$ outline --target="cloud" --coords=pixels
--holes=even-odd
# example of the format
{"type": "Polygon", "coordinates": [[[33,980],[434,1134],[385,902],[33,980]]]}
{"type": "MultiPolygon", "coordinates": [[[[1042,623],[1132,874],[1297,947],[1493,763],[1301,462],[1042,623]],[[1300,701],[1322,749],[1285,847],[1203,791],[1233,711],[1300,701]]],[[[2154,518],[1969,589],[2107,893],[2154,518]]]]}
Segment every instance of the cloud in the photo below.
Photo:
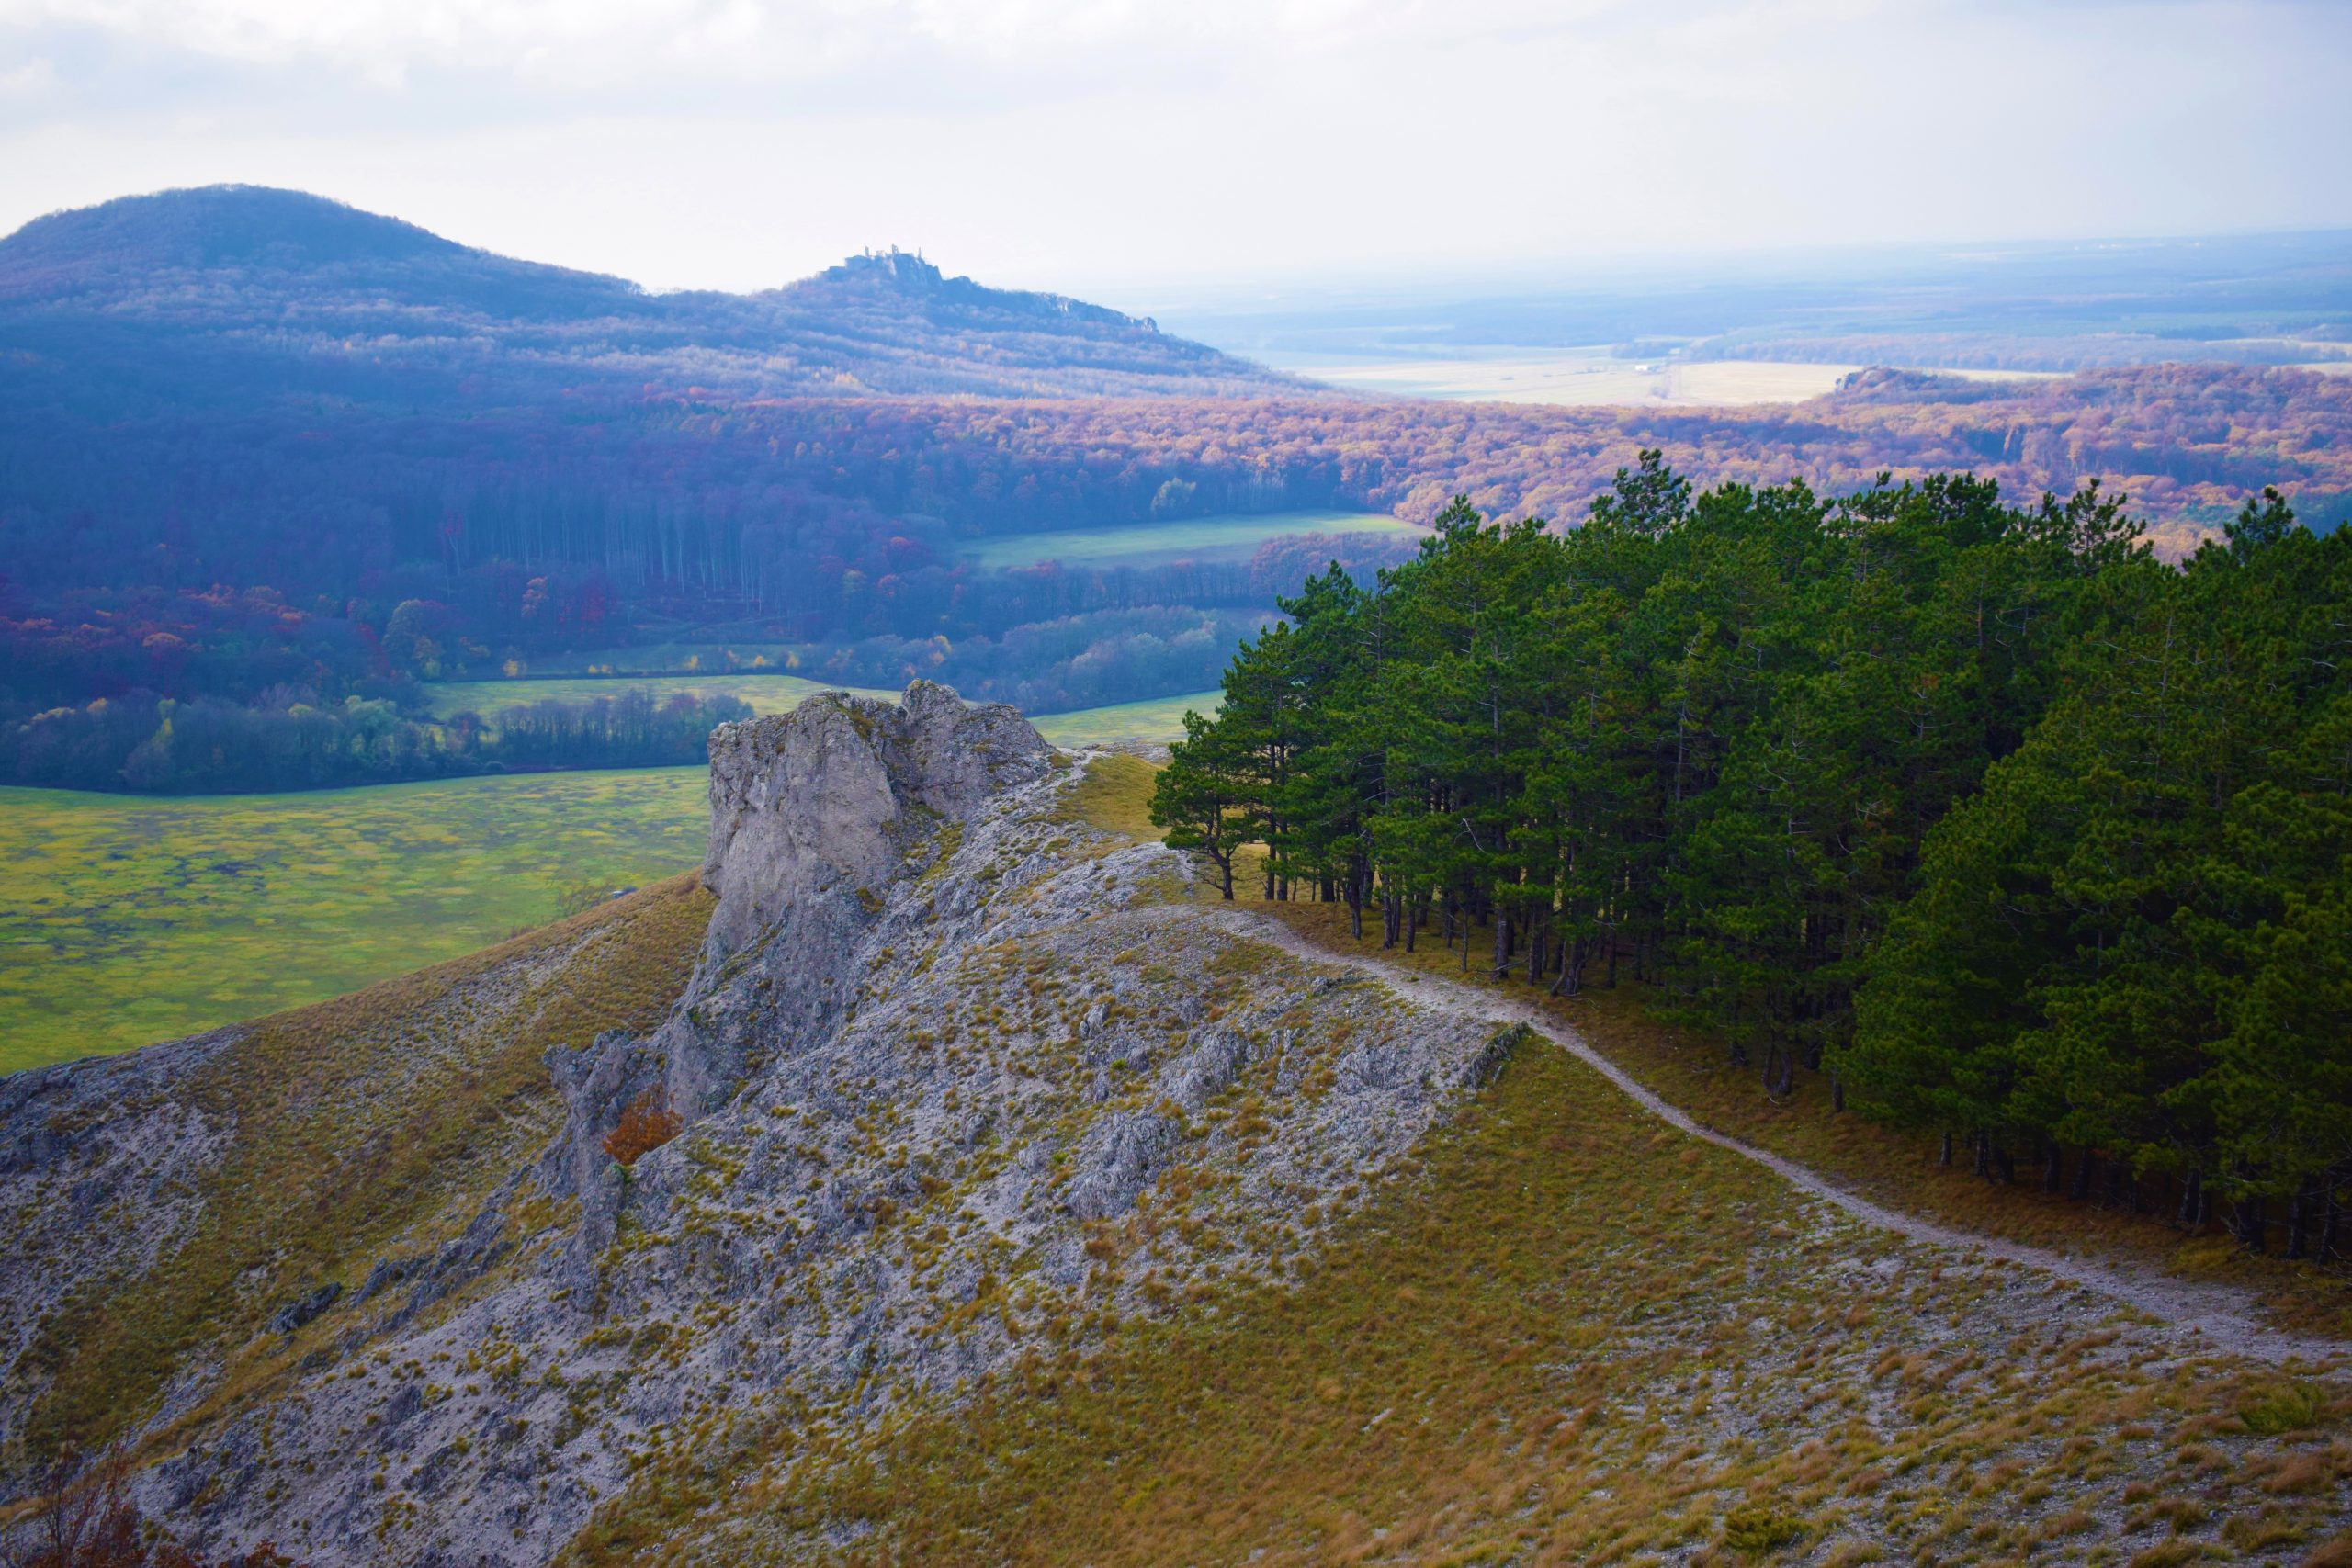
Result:
{"type": "Polygon", "coordinates": [[[773,284],[868,243],[926,243],[953,267],[1041,288],[1202,276],[1464,267],[1606,253],[2352,223],[2352,180],[2331,106],[2352,62],[2352,6],[2211,0],[0,0],[0,229],[52,207],[168,185],[237,178],[311,187],[517,254],[620,272],[660,286],[773,284]]]}

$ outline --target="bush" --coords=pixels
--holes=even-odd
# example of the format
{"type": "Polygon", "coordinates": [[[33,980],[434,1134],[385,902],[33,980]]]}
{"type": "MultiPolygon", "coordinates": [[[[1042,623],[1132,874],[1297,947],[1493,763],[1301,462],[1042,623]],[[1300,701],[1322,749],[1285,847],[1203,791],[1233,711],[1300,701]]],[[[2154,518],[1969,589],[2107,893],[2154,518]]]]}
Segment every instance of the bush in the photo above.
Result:
{"type": "Polygon", "coordinates": [[[604,1138],[603,1147],[610,1157],[625,1168],[633,1166],[639,1158],[673,1139],[683,1128],[682,1118],[669,1107],[665,1092],[650,1089],[634,1098],[624,1110],[615,1128],[604,1138]]]}
{"type": "Polygon", "coordinates": [[[1750,1557],[1762,1556],[1799,1540],[1804,1529],[1798,1518],[1771,1504],[1751,1502],[1733,1510],[1724,1520],[1724,1542],[1726,1548],[1750,1557]]]}
{"type": "Polygon", "coordinates": [[[2318,1386],[2308,1383],[2284,1384],[2258,1394],[2239,1408],[2239,1416],[2250,1433],[2259,1436],[2276,1436],[2317,1425],[2322,1413],[2325,1396],[2318,1386]]]}

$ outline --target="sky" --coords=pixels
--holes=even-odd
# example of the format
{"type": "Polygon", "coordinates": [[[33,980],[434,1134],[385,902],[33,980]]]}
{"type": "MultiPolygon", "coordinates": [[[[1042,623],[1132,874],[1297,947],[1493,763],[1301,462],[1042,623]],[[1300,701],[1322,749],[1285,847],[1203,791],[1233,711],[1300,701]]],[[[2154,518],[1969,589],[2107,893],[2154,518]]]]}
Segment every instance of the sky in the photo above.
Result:
{"type": "Polygon", "coordinates": [[[0,0],[0,232],[42,212],[169,186],[233,181],[300,187],[406,219],[468,243],[673,288],[769,288],[865,247],[896,243],[993,284],[1077,292],[1132,308],[1193,290],[1305,286],[1318,278],[1568,273],[1606,260],[1840,244],[2178,234],[2352,226],[2352,133],[2342,105],[2352,69],[2352,3],[2312,0],[0,0]]]}

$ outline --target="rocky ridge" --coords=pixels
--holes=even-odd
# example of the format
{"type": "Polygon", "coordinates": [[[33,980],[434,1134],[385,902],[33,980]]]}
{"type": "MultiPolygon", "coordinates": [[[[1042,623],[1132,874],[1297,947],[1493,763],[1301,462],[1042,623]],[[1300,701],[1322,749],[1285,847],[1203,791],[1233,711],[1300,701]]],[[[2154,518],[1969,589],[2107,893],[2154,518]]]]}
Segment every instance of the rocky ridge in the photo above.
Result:
{"type": "MultiPolygon", "coordinates": [[[[254,1346],[194,1348],[185,1359],[196,1384],[231,1348],[281,1369],[252,1399],[220,1396],[191,1425],[186,1392],[145,1411],[140,1503],[182,1539],[216,1551],[269,1541],[311,1562],[536,1563],[550,1561],[628,1491],[639,1469],[681,1449],[852,1442],[894,1407],[954,1397],[1031,1344],[1086,1346],[1131,1315],[1172,1313],[1210,1280],[1281,1275],[1495,1064],[1503,1045],[1490,1026],[1416,1017],[1382,988],[1300,963],[1183,905],[1196,889],[1182,856],[1091,829],[1068,806],[1087,764],[1057,755],[1016,714],[918,682],[897,705],[828,694],[788,716],[724,728],[712,738],[712,829],[704,881],[718,896],[692,981],[660,1028],[551,1054],[546,1093],[561,1096],[562,1131],[503,1178],[455,1235],[390,1239],[366,1266],[299,1294],[254,1346]],[[684,1130],[624,1170],[602,1146],[628,1106],[666,1104],[684,1130]]],[[[16,1247],[73,1194],[153,1192],[155,1225],[84,1247],[85,1276],[172,1269],[173,1204],[201,1202],[167,1160],[200,1161],[237,1134],[175,1099],[189,1064],[239,1049],[232,1031],[211,1040],[10,1080],[0,1101],[0,1200],[16,1247]],[[73,1106],[78,1132],[44,1134],[73,1106]]],[[[24,1356],[44,1302],[6,1296],[10,1435],[42,1397],[43,1370],[24,1356]]]]}

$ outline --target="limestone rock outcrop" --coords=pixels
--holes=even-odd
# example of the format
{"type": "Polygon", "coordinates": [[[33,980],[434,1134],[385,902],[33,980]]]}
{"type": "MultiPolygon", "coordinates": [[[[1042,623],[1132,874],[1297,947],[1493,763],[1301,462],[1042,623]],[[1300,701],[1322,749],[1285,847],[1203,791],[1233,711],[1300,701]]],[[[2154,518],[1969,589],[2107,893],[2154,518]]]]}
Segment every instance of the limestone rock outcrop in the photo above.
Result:
{"type": "MultiPolygon", "coordinates": [[[[665,1022],[546,1054],[548,1142],[430,1231],[347,1237],[347,1262],[253,1318],[251,1339],[191,1346],[161,1403],[137,1412],[140,1505],[171,1532],[213,1553],[266,1541],[321,1568],[340,1563],[540,1565],[673,1461],[739,1467],[731,1488],[821,1427],[828,1442],[859,1442],[907,1400],[937,1401],[979,1386],[1041,1336],[1083,1352],[1118,1317],[1185,1310],[1191,1285],[1249,1277],[1278,1280],[1473,1084],[1489,1031],[1416,1014],[1380,988],[1340,982],[1240,934],[1208,908],[1189,862],[1088,825],[1070,805],[1090,761],[1057,755],[1017,715],[919,683],[896,705],[831,694],[712,737],[711,829],[705,875],[718,895],[695,969],[665,1022]],[[641,1100],[662,1102],[680,1130],[624,1170],[605,1154],[604,1139],[641,1100]]],[[[53,1095],[0,1094],[0,1201],[20,1228],[71,1199],[62,1184],[162,1169],[159,1143],[175,1125],[198,1140],[191,1160],[238,1130],[179,1106],[173,1053],[234,1064],[234,1036],[83,1069],[76,1103],[104,1101],[111,1083],[137,1091],[141,1134],[110,1177],[95,1133],[80,1154],[45,1145],[31,1121],[59,1103],[53,1095]]],[[[379,1071],[456,1047],[465,1009],[446,1000],[386,1047],[379,1071]]],[[[12,1438],[50,1374],[24,1354],[34,1323],[6,1324],[12,1438]]],[[[696,1536],[710,1562],[786,1561],[803,1548],[729,1535],[696,1536]]],[[[200,1172],[158,1188],[175,1235],[200,1234],[200,1172]]],[[[177,1268],[168,1246],[106,1266],[177,1268]]],[[[532,995],[560,992],[560,952],[532,995]]],[[[8,1309],[39,1319],[31,1296],[0,1295],[8,1309]]]]}

